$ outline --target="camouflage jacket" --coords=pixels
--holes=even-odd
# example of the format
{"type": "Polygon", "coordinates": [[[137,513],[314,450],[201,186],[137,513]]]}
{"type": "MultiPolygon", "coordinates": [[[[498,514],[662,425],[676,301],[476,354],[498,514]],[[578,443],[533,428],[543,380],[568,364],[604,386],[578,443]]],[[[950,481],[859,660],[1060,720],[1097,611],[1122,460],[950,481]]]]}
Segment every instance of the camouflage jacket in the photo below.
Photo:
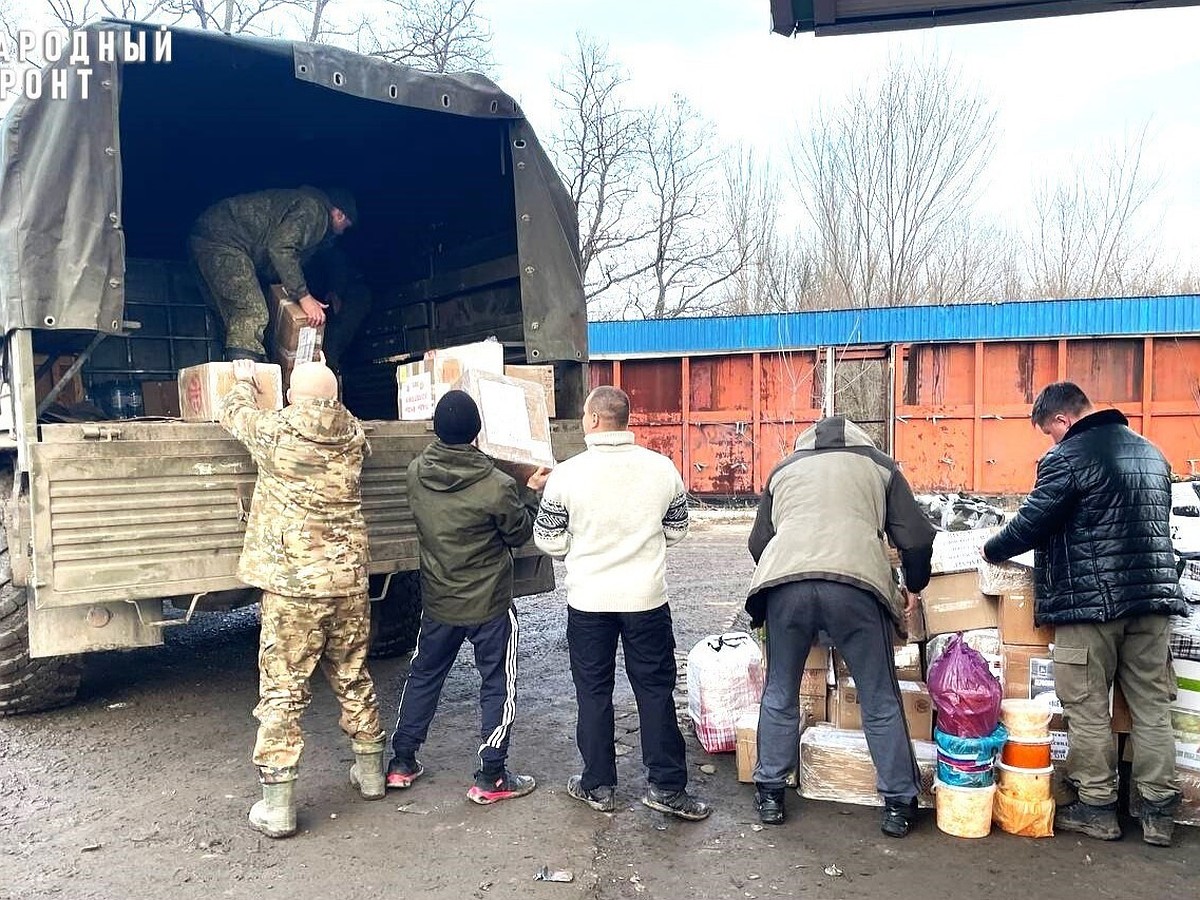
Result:
{"type": "Polygon", "coordinates": [[[269,592],[296,597],[318,598],[348,595],[367,591],[368,539],[362,508],[360,483],[363,460],[371,451],[360,422],[336,400],[304,400],[281,410],[257,410],[254,400],[254,388],[247,382],[238,382],[226,397],[220,416],[221,425],[248,448],[259,470],[237,574],[245,583],[269,592]]]}
{"type": "Polygon", "coordinates": [[[330,228],[331,203],[324,193],[310,186],[297,189],[276,189],[238,195],[222,200],[210,207],[195,221],[191,234],[212,242],[237,248],[250,257],[260,275],[269,281],[281,283],[291,296],[298,297],[309,292],[302,266],[323,244],[332,243],[333,234],[330,228]]]}

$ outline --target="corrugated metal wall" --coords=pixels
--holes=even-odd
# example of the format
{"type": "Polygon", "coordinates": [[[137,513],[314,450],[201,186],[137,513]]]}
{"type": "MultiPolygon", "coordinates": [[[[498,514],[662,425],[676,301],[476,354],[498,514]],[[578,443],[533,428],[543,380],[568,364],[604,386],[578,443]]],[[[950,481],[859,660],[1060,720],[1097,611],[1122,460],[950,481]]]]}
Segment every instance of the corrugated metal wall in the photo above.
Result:
{"type": "MultiPolygon", "coordinates": [[[[835,348],[835,411],[870,422],[881,446],[892,447],[914,489],[967,491],[992,494],[1025,493],[1033,484],[1037,460],[1050,443],[1028,420],[1033,400],[1043,385],[1060,379],[1078,382],[1097,407],[1116,406],[1128,416],[1132,426],[1160,446],[1178,474],[1196,474],[1200,465],[1200,336],[953,342],[835,348]]],[[[671,458],[679,468],[690,491],[699,496],[733,496],[758,493],[774,465],[790,451],[796,435],[823,414],[826,350],[782,351],[591,361],[592,385],[615,384],[629,392],[634,411],[632,425],[641,442],[671,458]]]]}
{"type": "Polygon", "coordinates": [[[807,312],[790,314],[604,322],[589,325],[589,351],[591,358],[696,354],[754,350],[770,352],[789,348],[923,342],[1036,339],[1055,337],[1172,335],[1200,332],[1200,295],[1125,298],[1029,301],[992,304],[964,304],[807,312]]]}

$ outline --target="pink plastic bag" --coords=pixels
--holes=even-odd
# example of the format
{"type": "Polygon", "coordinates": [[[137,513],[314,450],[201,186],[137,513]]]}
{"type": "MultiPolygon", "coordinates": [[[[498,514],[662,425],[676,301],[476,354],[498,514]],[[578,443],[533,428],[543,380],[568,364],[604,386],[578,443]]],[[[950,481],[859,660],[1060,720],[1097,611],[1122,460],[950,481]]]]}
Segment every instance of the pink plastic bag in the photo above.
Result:
{"type": "Polygon", "coordinates": [[[937,725],[940,730],[951,735],[976,738],[991,734],[998,724],[1003,690],[982,655],[967,645],[959,632],[952,638],[943,654],[931,665],[928,674],[928,687],[937,712],[937,725]]]}

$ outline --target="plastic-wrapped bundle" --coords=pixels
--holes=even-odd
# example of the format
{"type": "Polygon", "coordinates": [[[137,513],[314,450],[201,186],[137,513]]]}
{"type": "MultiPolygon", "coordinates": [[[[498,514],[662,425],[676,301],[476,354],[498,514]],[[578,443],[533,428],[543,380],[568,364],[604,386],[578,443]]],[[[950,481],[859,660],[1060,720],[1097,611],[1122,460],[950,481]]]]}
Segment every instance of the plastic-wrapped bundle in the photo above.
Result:
{"type": "MultiPolygon", "coordinates": [[[[883,802],[877,790],[877,773],[870,756],[864,733],[819,725],[806,729],[801,737],[800,768],[800,793],[804,798],[871,806],[881,806],[883,802]]],[[[913,740],[912,744],[921,777],[920,807],[931,808],[934,804],[932,793],[936,767],[936,745],[930,741],[913,740]]]]}
{"type": "Polygon", "coordinates": [[[1035,591],[1034,570],[1026,566],[1010,562],[995,564],[981,560],[978,568],[980,593],[998,596],[1008,594],[1025,594],[1032,597],[1035,591]]]}
{"type": "Polygon", "coordinates": [[[710,635],[696,644],[687,657],[687,678],[689,713],[702,746],[710,753],[735,751],[736,746],[736,722],[746,714],[756,712],[763,692],[764,676],[761,651],[751,636],[743,632],[732,632],[722,635],[710,635]]]}

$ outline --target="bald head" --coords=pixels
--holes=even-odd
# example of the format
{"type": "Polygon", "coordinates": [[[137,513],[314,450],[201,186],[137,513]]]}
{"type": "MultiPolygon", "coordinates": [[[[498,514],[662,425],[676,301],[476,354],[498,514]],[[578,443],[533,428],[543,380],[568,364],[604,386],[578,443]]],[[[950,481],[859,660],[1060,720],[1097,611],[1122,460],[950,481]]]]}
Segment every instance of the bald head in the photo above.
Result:
{"type": "Polygon", "coordinates": [[[291,375],[288,399],[291,404],[304,399],[338,399],[338,381],[332,370],[321,362],[308,362],[297,365],[291,375]]]}

